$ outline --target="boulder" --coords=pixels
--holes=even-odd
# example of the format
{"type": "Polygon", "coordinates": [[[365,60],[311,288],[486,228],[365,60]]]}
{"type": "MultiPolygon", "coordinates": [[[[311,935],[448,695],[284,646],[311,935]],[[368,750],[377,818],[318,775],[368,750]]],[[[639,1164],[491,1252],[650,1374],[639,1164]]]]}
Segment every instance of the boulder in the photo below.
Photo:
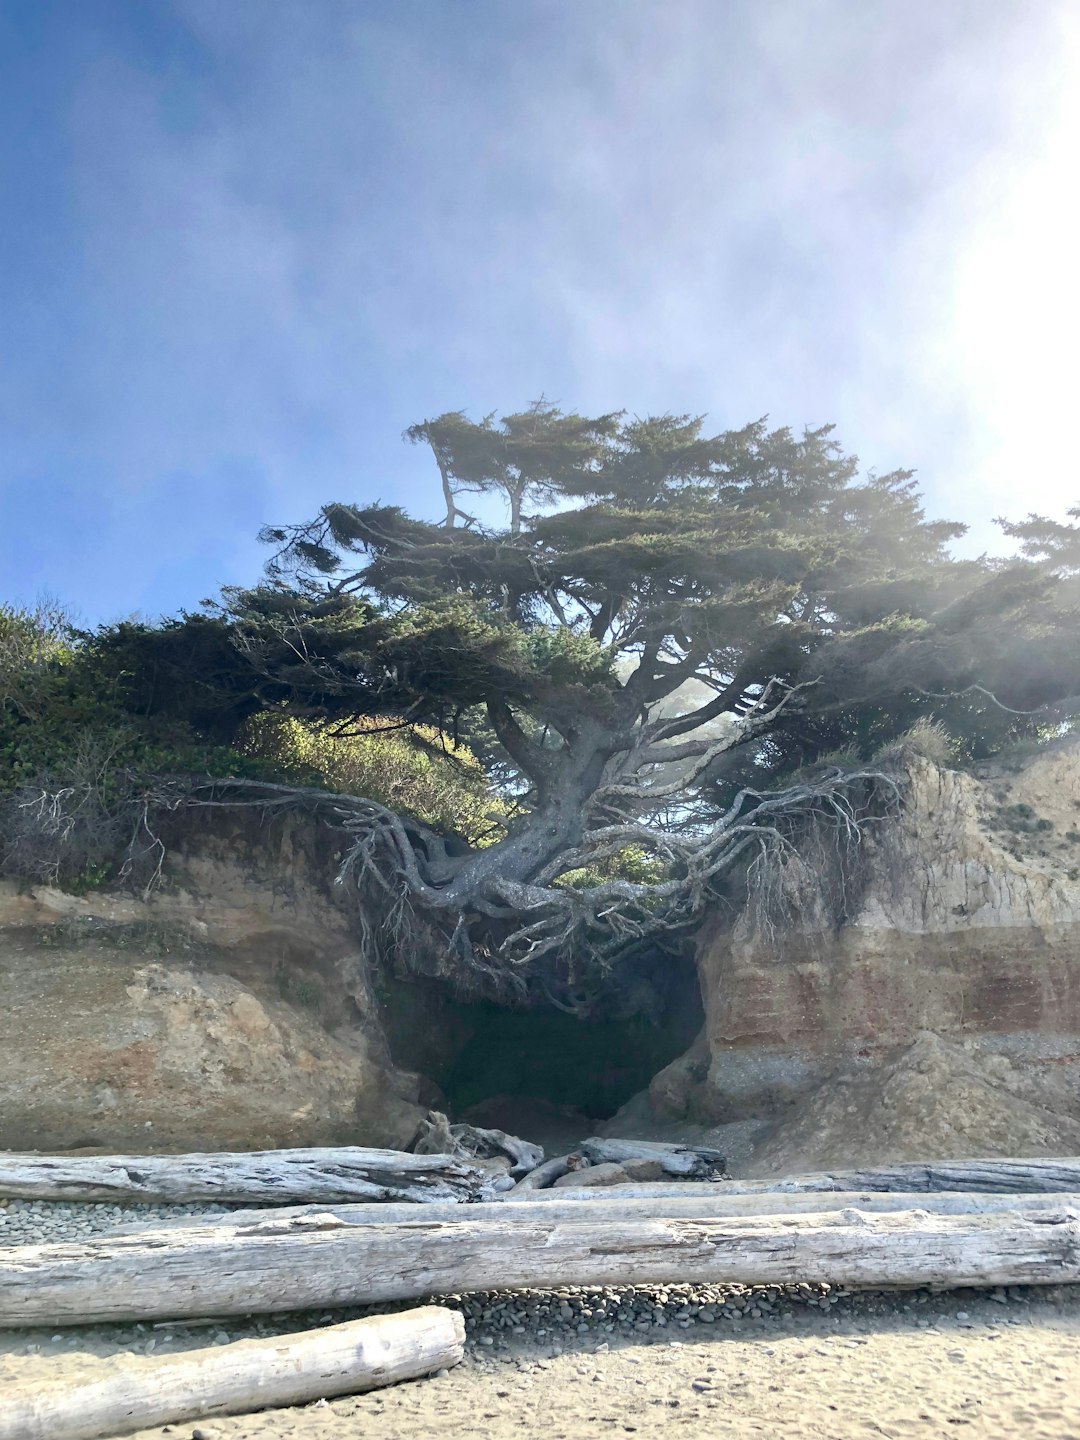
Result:
{"type": "Polygon", "coordinates": [[[630,1177],[624,1165],[612,1163],[604,1163],[571,1170],[555,1181],[553,1187],[576,1188],[599,1186],[611,1186],[630,1182],[630,1177]]]}

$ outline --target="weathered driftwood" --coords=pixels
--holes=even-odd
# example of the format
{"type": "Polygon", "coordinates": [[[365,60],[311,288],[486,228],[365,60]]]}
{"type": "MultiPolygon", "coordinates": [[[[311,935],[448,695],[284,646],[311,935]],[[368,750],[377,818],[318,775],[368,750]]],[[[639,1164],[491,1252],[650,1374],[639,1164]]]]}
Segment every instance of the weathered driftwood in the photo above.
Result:
{"type": "Polygon", "coordinates": [[[761,1180],[722,1181],[722,1189],[728,1193],[790,1193],[837,1190],[859,1190],[925,1192],[963,1191],[1023,1193],[1080,1192],[1080,1157],[1055,1157],[1051,1158],[994,1158],[907,1163],[867,1169],[843,1170],[761,1180]]]}
{"type": "Polygon", "coordinates": [[[505,1173],[476,1162],[445,1155],[416,1155],[387,1150],[343,1147],[238,1153],[137,1156],[54,1156],[0,1151],[0,1197],[59,1200],[146,1200],[182,1203],[200,1201],[264,1203],[358,1201],[467,1201],[489,1198],[512,1185],[505,1173]]]}
{"type": "Polygon", "coordinates": [[[700,1282],[758,1284],[826,1281],[859,1286],[982,1285],[1080,1282],[1080,1214],[1062,1207],[1034,1212],[947,1216],[908,1211],[873,1215],[855,1209],[806,1215],[702,1219],[612,1219],[599,1210],[582,1221],[550,1221],[538,1205],[533,1215],[486,1219],[417,1220],[397,1225],[352,1225],[330,1214],[157,1231],[57,1245],[13,1247],[0,1255],[0,1327],[266,1312],[412,1298],[486,1288],[700,1282]]]}
{"type": "Polygon", "coordinates": [[[867,1191],[930,1194],[956,1191],[1001,1194],[1080,1193],[1080,1159],[1058,1158],[1050,1159],[995,1159],[902,1164],[874,1169],[834,1171],[768,1179],[695,1182],[660,1182],[620,1186],[605,1190],[545,1189],[523,1192],[520,1185],[506,1195],[504,1200],[559,1201],[573,1198],[593,1201],[684,1197],[849,1192],[867,1191]]]}
{"type": "Polygon", "coordinates": [[[540,1146],[498,1129],[477,1127],[466,1123],[450,1123],[446,1115],[437,1111],[429,1111],[420,1128],[412,1149],[416,1154],[449,1154],[465,1158],[502,1159],[509,1161],[509,1174],[517,1179],[534,1170],[544,1160],[544,1150],[540,1146]]]}
{"type": "Polygon", "coordinates": [[[300,1404],[329,1396],[355,1393],[418,1377],[460,1362],[464,1349],[464,1321],[459,1311],[430,1306],[399,1314],[370,1318],[271,1339],[251,1340],[169,1356],[148,1358],[128,1356],[98,1363],[94,1377],[73,1384],[65,1380],[63,1368],[0,1389],[0,1440],[90,1440],[156,1425],[215,1415],[240,1414],[263,1408],[300,1404]]]}
{"type": "MultiPolygon", "coordinates": [[[[647,1219],[717,1219],[756,1216],[824,1213],[855,1208],[872,1214],[918,1209],[930,1214],[953,1215],[1040,1211],[1063,1207],[1080,1209],[1080,1194],[935,1193],[861,1192],[725,1195],[713,1186],[686,1186],[697,1193],[665,1198],[624,1198],[626,1189],[652,1190],[650,1186],[617,1187],[604,1191],[604,1206],[582,1206],[581,1200],[595,1198],[594,1192],[542,1194],[544,1223],[647,1219]]],[[[415,1205],[385,1203],[287,1207],[233,1212],[228,1218],[231,1223],[301,1218],[328,1213],[352,1225],[404,1224],[417,1218],[415,1205]]],[[[527,1223],[539,1213],[525,1202],[508,1206],[502,1199],[463,1207],[451,1204],[435,1204],[424,1207],[423,1221],[516,1222],[527,1223]]],[[[141,1233],[166,1226],[206,1226],[207,1217],[185,1215],[175,1220],[142,1222],[111,1233],[141,1233]]]]}
{"type": "Polygon", "coordinates": [[[577,1148],[592,1164],[611,1163],[645,1159],[660,1162],[666,1174],[676,1176],[704,1176],[724,1167],[725,1157],[721,1151],[707,1147],[611,1138],[592,1137],[582,1142],[577,1148]]]}
{"type": "Polygon", "coordinates": [[[534,1191],[540,1191],[552,1185],[555,1180],[568,1173],[570,1166],[570,1157],[565,1155],[547,1160],[519,1179],[514,1187],[513,1191],[509,1192],[508,1198],[522,1198],[534,1191]]]}

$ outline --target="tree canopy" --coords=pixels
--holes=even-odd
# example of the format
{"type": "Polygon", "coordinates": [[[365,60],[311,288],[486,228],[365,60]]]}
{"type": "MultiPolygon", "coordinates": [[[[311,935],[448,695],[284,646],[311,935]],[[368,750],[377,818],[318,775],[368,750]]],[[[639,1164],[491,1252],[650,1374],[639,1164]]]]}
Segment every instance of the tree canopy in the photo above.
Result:
{"type": "Polygon", "coordinates": [[[809,807],[849,825],[854,766],[809,781],[794,774],[843,749],[863,776],[873,755],[921,718],[938,715],[970,752],[1068,721],[1066,697],[1080,692],[1076,574],[1061,562],[1061,537],[1033,520],[1016,532],[1027,553],[1012,560],[955,559],[948,548],[964,527],[925,518],[912,472],[863,473],[826,426],[797,433],[762,422],[710,436],[699,416],[568,415],[542,402],[521,414],[472,422],[460,411],[412,427],[406,438],[430,445],[446,503],[445,519],[428,523],[386,504],[328,503],[310,523],[263,532],[274,551],[264,586],[227,592],[222,616],[263,694],[332,726],[380,715],[470,741],[513,806],[495,843],[449,854],[441,838],[402,827],[390,813],[374,815],[355,834],[360,870],[407,891],[409,906],[441,932],[454,964],[572,989],[582,954],[602,964],[691,923],[725,872],[783,841],[783,824],[809,807]],[[507,518],[493,524],[463,512],[462,494],[502,496],[507,518]],[[619,857],[634,853],[635,878],[618,873],[619,857]]]}

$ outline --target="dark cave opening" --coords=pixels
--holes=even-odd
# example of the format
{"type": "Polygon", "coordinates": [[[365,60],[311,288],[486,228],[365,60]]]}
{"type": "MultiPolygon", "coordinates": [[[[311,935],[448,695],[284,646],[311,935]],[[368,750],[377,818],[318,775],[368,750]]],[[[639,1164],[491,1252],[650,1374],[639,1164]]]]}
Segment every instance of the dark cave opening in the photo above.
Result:
{"type": "Polygon", "coordinates": [[[697,973],[692,959],[664,956],[641,962],[631,974],[621,975],[603,1017],[581,1020],[549,1005],[510,1008],[488,1001],[466,1001],[452,994],[444,984],[427,978],[383,977],[378,986],[383,1022],[395,1064],[419,1073],[437,1085],[450,1118],[508,1127],[515,1116],[567,1113],[601,1121],[612,1116],[662,1068],[689,1048],[704,1023],[697,973]]]}

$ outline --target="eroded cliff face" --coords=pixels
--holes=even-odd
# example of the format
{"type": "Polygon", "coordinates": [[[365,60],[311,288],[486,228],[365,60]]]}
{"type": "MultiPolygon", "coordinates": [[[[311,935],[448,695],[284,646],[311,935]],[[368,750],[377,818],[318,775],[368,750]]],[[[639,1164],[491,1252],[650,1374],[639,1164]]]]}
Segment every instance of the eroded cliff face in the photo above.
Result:
{"type": "MultiPolygon", "coordinates": [[[[816,916],[771,942],[742,923],[732,929],[718,921],[703,932],[698,969],[707,1019],[695,1050],[656,1077],[650,1091],[656,1111],[674,1116],[694,1114],[713,1123],[781,1113],[841,1066],[886,1061],[924,1031],[1007,1058],[1029,1071],[1041,1069],[1056,1082],[1080,1073],[1080,744],[1063,742],[1021,763],[985,765],[973,776],[914,759],[904,814],[892,833],[869,846],[856,911],[838,930],[816,916]]],[[[996,1148],[988,1135],[985,1154],[996,1148]]]]}
{"type": "Polygon", "coordinates": [[[146,898],[118,893],[75,896],[44,888],[24,892],[0,882],[0,1148],[160,1150],[247,1149],[328,1143],[406,1146],[426,1108],[419,1103],[423,1082],[392,1065],[374,1002],[358,970],[347,918],[332,900],[332,859],[303,827],[281,822],[267,827],[205,827],[172,837],[163,884],[146,898]]]}

